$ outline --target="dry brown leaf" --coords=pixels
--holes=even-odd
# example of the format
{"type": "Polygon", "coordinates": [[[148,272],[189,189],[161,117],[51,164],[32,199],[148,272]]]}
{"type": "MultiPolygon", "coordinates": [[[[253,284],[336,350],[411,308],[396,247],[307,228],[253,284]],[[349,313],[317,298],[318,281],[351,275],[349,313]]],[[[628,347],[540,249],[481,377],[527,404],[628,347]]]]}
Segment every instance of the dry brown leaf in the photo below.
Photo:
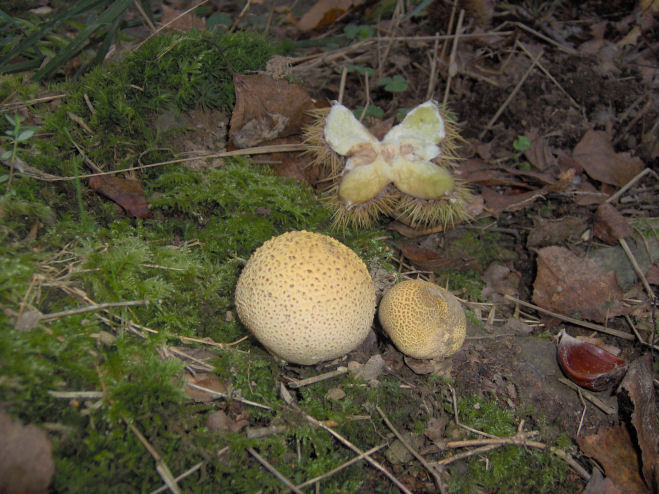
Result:
{"type": "Polygon", "coordinates": [[[601,427],[596,434],[577,438],[577,442],[584,454],[595,459],[603,467],[607,477],[614,483],[616,487],[627,494],[648,494],[652,491],[647,489],[639,473],[639,459],[626,426],[622,424],[611,427],[601,427]]]}
{"type": "Polygon", "coordinates": [[[440,414],[439,417],[434,417],[430,418],[424,431],[424,435],[434,443],[437,444],[441,444],[445,439],[444,433],[446,428],[447,422],[447,418],[445,414],[440,414]]]}
{"type": "Polygon", "coordinates": [[[483,186],[481,192],[486,204],[487,208],[497,214],[503,212],[511,212],[520,210],[531,205],[537,200],[545,196],[545,188],[538,189],[533,191],[524,192],[516,194],[503,195],[490,188],[483,186]]]}
{"type": "Polygon", "coordinates": [[[454,261],[443,254],[439,254],[436,250],[409,245],[400,247],[402,254],[416,266],[427,271],[440,271],[445,270],[454,265],[454,261]]]}
{"type": "Polygon", "coordinates": [[[444,231],[444,227],[441,225],[431,228],[421,228],[419,229],[411,227],[401,222],[397,221],[392,221],[386,227],[397,232],[403,236],[411,239],[444,231]]]}
{"type": "Polygon", "coordinates": [[[460,178],[470,183],[478,183],[486,185],[505,185],[513,187],[518,187],[527,188],[528,185],[514,178],[508,173],[493,164],[483,160],[472,158],[461,162],[458,171],[460,178]]]}
{"type": "Polygon", "coordinates": [[[533,302],[541,307],[551,311],[599,322],[605,322],[607,319],[625,312],[621,303],[624,294],[618,284],[614,271],[605,271],[590,259],[578,257],[566,248],[551,246],[539,249],[537,260],[537,275],[534,283],[533,302]]]}
{"type": "Polygon", "coordinates": [[[363,3],[363,0],[319,0],[312,8],[303,15],[297,23],[297,28],[302,31],[310,31],[314,29],[318,29],[333,23],[350,8],[363,3]]]}
{"type": "Polygon", "coordinates": [[[648,270],[645,274],[646,280],[651,284],[655,285],[659,285],[659,264],[655,263],[648,269],[648,270]]]}
{"type": "Polygon", "coordinates": [[[608,198],[608,194],[597,190],[589,181],[583,181],[576,187],[575,194],[575,198],[574,200],[575,204],[583,206],[603,203],[608,198]]]}
{"type": "Polygon", "coordinates": [[[517,297],[519,294],[518,288],[521,278],[520,274],[505,266],[493,262],[486,270],[482,278],[486,285],[481,292],[484,298],[496,303],[505,303],[504,295],[509,295],[517,297]]]}
{"type": "Polygon", "coordinates": [[[144,192],[139,182],[111,175],[104,175],[100,176],[94,176],[89,179],[89,186],[94,190],[117,203],[124,209],[129,216],[139,218],[146,218],[151,215],[144,192]]]}
{"type": "Polygon", "coordinates": [[[594,219],[593,234],[603,242],[614,245],[618,245],[618,239],[628,237],[634,234],[632,227],[627,222],[620,212],[613,206],[609,203],[602,203],[595,212],[594,219]]]}
{"type": "Polygon", "coordinates": [[[24,426],[4,412],[0,410],[0,493],[4,494],[21,493],[46,493],[55,469],[55,465],[52,456],[52,447],[45,432],[32,424],[24,426]]]}
{"type": "Polygon", "coordinates": [[[255,146],[267,141],[300,133],[301,128],[309,118],[306,112],[311,108],[313,103],[307,91],[301,86],[297,84],[292,84],[284,80],[276,80],[265,74],[256,75],[234,75],[234,81],[236,96],[236,102],[233,114],[231,118],[229,137],[233,146],[240,149],[255,146]]]}
{"type": "MultiPolygon", "coordinates": [[[[201,373],[194,376],[186,375],[186,378],[189,383],[220,393],[227,393],[227,389],[224,383],[223,384],[215,374],[201,373]]],[[[216,399],[216,396],[201,390],[186,386],[186,394],[196,402],[207,402],[216,399]]]]}
{"type": "Polygon", "coordinates": [[[525,135],[531,141],[531,147],[523,153],[524,155],[534,167],[542,171],[555,165],[557,161],[553,155],[546,139],[540,135],[537,129],[532,129],[525,135]]]}
{"type": "Polygon", "coordinates": [[[659,492],[659,470],[658,443],[659,437],[656,425],[657,413],[655,402],[655,393],[653,384],[652,355],[648,353],[629,364],[629,369],[618,390],[619,409],[622,414],[631,414],[631,423],[635,430],[636,441],[641,452],[641,464],[642,474],[646,484],[652,492],[659,492]]]}
{"type": "Polygon", "coordinates": [[[243,418],[237,417],[237,420],[234,420],[222,410],[219,410],[208,415],[205,423],[209,430],[220,433],[233,432],[238,432],[247,426],[249,422],[243,418]]]}
{"type": "Polygon", "coordinates": [[[361,378],[367,381],[367,382],[378,378],[386,367],[386,363],[383,358],[381,354],[377,354],[370,357],[367,362],[363,365],[355,377],[361,378]]]}
{"type": "Polygon", "coordinates": [[[584,219],[572,216],[566,216],[556,220],[549,220],[542,218],[536,218],[534,227],[529,233],[527,240],[527,247],[541,247],[558,244],[567,240],[573,237],[577,237],[583,232],[586,227],[586,223],[584,219]]]}
{"type": "Polygon", "coordinates": [[[624,494],[623,491],[616,486],[611,479],[604,477],[600,471],[596,468],[594,468],[590,479],[581,494],[624,494]]]}
{"type": "Polygon", "coordinates": [[[645,166],[639,157],[633,157],[628,153],[616,153],[608,135],[604,132],[589,130],[574,149],[573,156],[581,165],[591,178],[610,185],[623,186],[635,176],[642,171],[645,166]]]}

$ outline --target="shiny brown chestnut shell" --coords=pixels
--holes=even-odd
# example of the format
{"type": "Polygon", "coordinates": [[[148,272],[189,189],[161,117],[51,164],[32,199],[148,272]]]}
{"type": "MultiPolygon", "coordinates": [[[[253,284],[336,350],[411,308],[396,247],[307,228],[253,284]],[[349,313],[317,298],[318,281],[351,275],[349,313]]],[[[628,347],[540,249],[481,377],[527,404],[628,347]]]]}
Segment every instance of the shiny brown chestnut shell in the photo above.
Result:
{"type": "Polygon", "coordinates": [[[601,391],[618,384],[627,371],[627,363],[613,354],[594,344],[572,337],[563,331],[559,334],[558,355],[558,361],[564,373],[574,382],[580,386],[595,391],[601,391]]]}

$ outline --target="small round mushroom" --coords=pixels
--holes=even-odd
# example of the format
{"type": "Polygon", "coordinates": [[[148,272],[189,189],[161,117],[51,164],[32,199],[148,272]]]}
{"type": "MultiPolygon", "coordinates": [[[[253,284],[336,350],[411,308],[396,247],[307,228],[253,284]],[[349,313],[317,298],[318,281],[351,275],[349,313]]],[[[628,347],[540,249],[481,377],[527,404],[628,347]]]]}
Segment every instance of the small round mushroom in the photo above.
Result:
{"type": "Polygon", "coordinates": [[[270,239],[254,252],[240,276],[236,289],[235,300],[238,315],[241,321],[270,352],[288,362],[307,365],[340,357],[357,347],[366,338],[375,314],[375,287],[366,266],[352,250],[331,237],[305,231],[294,231],[270,239]]]}
{"type": "Polygon", "coordinates": [[[433,283],[421,280],[406,280],[391,287],[383,296],[378,311],[379,320],[383,328],[398,349],[408,356],[419,359],[429,359],[450,356],[459,350],[463,343],[466,335],[466,317],[461,305],[454,295],[433,283]]]}

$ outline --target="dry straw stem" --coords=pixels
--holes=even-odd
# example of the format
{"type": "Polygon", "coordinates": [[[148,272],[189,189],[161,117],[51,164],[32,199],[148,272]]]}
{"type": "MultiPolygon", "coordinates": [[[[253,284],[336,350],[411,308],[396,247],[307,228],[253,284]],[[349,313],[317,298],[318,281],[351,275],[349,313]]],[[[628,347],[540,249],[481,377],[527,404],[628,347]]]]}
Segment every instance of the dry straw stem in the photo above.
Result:
{"type": "MultiPolygon", "coordinates": [[[[162,162],[143,165],[117,170],[105,171],[75,176],[67,176],[63,177],[45,173],[37,169],[25,164],[20,160],[15,168],[15,172],[40,180],[49,182],[64,181],[69,181],[98,176],[119,174],[131,171],[140,170],[196,160],[203,159],[213,159],[226,157],[273,153],[278,152],[289,152],[302,151],[306,150],[305,144],[282,144],[278,145],[261,146],[217,153],[196,155],[192,157],[175,159],[162,162]]],[[[3,160],[1,161],[6,167],[11,168],[11,163],[3,160]]],[[[4,153],[4,149],[0,148],[0,154],[4,153]]]]}
{"type": "Polygon", "coordinates": [[[279,480],[290,490],[297,494],[303,494],[303,492],[298,488],[288,479],[266,460],[262,457],[253,449],[254,448],[249,447],[245,449],[267,470],[272,474],[279,480]]]}
{"type": "Polygon", "coordinates": [[[384,474],[402,492],[406,494],[413,494],[402,483],[381,464],[369,456],[351,442],[332,429],[313,417],[301,410],[294,400],[284,383],[280,383],[280,394],[283,400],[290,406],[296,410],[310,423],[325,430],[342,444],[364,458],[375,468],[384,474]]]}
{"type": "MultiPolygon", "coordinates": [[[[189,476],[193,473],[200,469],[204,462],[200,462],[184,472],[175,478],[175,481],[178,482],[189,476]]],[[[153,491],[149,494],[158,494],[165,491],[170,488],[166,484],[153,491]]]]}
{"type": "Polygon", "coordinates": [[[379,406],[380,405],[376,405],[376,409],[385,423],[391,430],[397,438],[424,467],[433,477],[435,484],[441,493],[444,494],[446,490],[437,468],[433,466],[424,459],[405,439],[393,425],[379,406]]]}
{"type": "MultiPolygon", "coordinates": [[[[571,104],[576,108],[585,116],[585,109],[575,101],[573,97],[569,94],[546,68],[538,61],[535,63],[538,67],[550,80],[559,90],[567,96],[571,104]]],[[[525,45],[518,40],[515,40],[515,45],[522,49],[529,59],[533,60],[534,58],[531,52],[527,49],[525,45]]]]}
{"type": "Polygon", "coordinates": [[[536,305],[526,302],[507,294],[503,297],[517,304],[527,307],[573,324],[588,328],[600,332],[628,340],[634,340],[635,336],[625,332],[620,331],[577,319],[545,309],[536,305]]]}
{"type": "Polygon", "coordinates": [[[289,381],[287,385],[289,388],[296,389],[334,378],[346,374],[349,370],[345,367],[340,367],[336,369],[336,370],[308,378],[300,380],[298,380],[289,376],[285,376],[289,381]]]}
{"type": "Polygon", "coordinates": [[[141,433],[133,423],[130,423],[124,416],[124,420],[128,426],[151,455],[156,463],[156,470],[170,490],[175,494],[180,494],[181,491],[171,471],[157,451],[141,433]]]}
{"type": "Polygon", "coordinates": [[[335,474],[353,464],[364,459],[368,456],[378,451],[387,446],[387,442],[374,447],[363,453],[351,459],[339,466],[323,474],[312,479],[308,480],[297,486],[300,489],[313,485],[322,480],[335,474]]]}
{"type": "Polygon", "coordinates": [[[205,392],[209,394],[215,398],[221,398],[226,400],[230,400],[237,401],[245,405],[251,406],[267,410],[272,410],[272,408],[268,406],[227,393],[220,392],[191,383],[187,383],[187,386],[197,390],[205,392]]]}
{"type": "MultiPolygon", "coordinates": [[[[468,452],[438,461],[437,465],[444,465],[460,459],[479,454],[504,445],[519,445],[533,447],[540,449],[547,449],[548,445],[535,441],[528,441],[528,438],[537,435],[538,431],[523,432],[524,420],[520,422],[517,433],[513,436],[507,438],[503,438],[486,433],[469,427],[461,423],[460,424],[457,406],[457,399],[455,391],[453,387],[449,385],[452,399],[454,414],[454,419],[457,425],[473,433],[486,437],[486,439],[481,439],[462,441],[456,441],[447,443],[446,447],[456,448],[482,445],[482,447],[468,452]]],[[[590,474],[577,462],[562,450],[554,447],[549,447],[550,451],[570,465],[581,477],[587,481],[590,480],[590,474]]]]}
{"type": "Polygon", "coordinates": [[[616,410],[610,407],[603,402],[598,398],[587,391],[581,389],[577,385],[565,378],[559,376],[558,381],[576,391],[580,392],[583,397],[592,403],[606,414],[609,415],[613,415],[617,413],[616,410]]]}
{"type": "Polygon", "coordinates": [[[456,29],[449,61],[448,74],[443,100],[443,104],[447,105],[452,78],[457,74],[457,64],[456,60],[458,43],[461,34],[465,11],[464,9],[461,9],[459,15],[458,21],[456,29]]]}

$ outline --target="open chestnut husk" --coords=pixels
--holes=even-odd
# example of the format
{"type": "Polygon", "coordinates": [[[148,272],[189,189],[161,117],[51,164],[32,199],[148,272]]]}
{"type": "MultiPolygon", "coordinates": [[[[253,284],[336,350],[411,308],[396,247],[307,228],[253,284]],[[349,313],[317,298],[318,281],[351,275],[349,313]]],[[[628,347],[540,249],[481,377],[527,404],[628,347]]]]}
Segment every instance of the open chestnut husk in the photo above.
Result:
{"type": "Polygon", "coordinates": [[[564,373],[574,382],[580,386],[595,391],[601,391],[618,384],[627,371],[627,362],[598,346],[592,343],[580,340],[568,334],[562,329],[558,336],[558,361],[564,373]]]}

